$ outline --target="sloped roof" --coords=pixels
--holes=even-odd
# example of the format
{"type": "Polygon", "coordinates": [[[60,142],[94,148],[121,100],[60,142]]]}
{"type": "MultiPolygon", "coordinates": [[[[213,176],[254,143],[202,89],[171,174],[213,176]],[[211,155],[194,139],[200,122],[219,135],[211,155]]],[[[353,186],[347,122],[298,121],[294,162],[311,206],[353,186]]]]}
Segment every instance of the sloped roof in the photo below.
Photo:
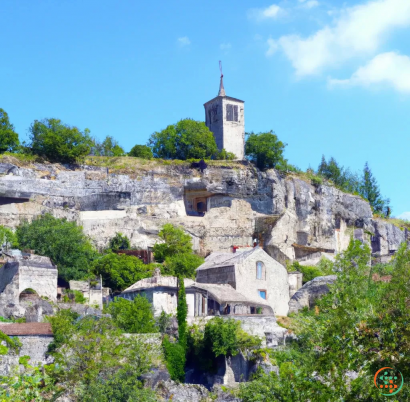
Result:
{"type": "Polygon", "coordinates": [[[12,324],[0,324],[0,330],[4,333],[9,336],[18,336],[39,335],[46,335],[53,336],[52,328],[50,323],[14,323],[12,324]]]}
{"type": "Polygon", "coordinates": [[[261,298],[258,300],[254,300],[247,297],[243,295],[234,289],[231,285],[225,284],[211,284],[194,282],[191,287],[196,288],[207,291],[211,297],[215,300],[220,304],[229,303],[236,303],[251,304],[255,306],[259,306],[270,307],[267,301],[261,298]]]}
{"type": "MultiPolygon", "coordinates": [[[[122,293],[137,291],[144,289],[159,287],[164,287],[177,288],[177,278],[172,276],[155,276],[143,279],[135,283],[123,291],[122,293]]],[[[190,279],[184,279],[184,284],[186,288],[195,282],[190,279]]]]}
{"type": "Polygon", "coordinates": [[[250,250],[242,252],[230,253],[215,252],[211,253],[207,258],[206,256],[205,262],[196,269],[198,270],[213,268],[227,266],[231,266],[237,263],[240,263],[250,256],[254,253],[261,250],[259,247],[255,247],[250,250]]]}

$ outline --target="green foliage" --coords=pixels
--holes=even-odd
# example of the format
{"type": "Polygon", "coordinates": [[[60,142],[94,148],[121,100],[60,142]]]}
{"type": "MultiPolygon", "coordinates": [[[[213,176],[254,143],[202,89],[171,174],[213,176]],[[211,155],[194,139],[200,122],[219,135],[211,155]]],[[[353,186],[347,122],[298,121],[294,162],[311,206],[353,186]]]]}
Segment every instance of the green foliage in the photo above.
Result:
{"type": "Polygon", "coordinates": [[[166,223],[162,228],[158,235],[165,243],[156,243],[153,249],[156,262],[163,262],[167,257],[171,257],[178,254],[185,254],[192,253],[192,241],[190,235],[185,233],[183,229],[175,226],[170,223],[166,223]]]}
{"type": "Polygon", "coordinates": [[[54,218],[51,214],[46,214],[36,218],[30,223],[25,221],[18,226],[16,232],[19,245],[23,249],[34,249],[36,254],[48,256],[58,268],[59,277],[67,281],[72,280],[79,280],[85,278],[88,274],[91,263],[96,257],[97,253],[89,240],[84,234],[81,226],[77,226],[76,222],[70,222],[65,219],[54,218]]]}
{"type": "Polygon", "coordinates": [[[97,139],[93,139],[92,150],[93,155],[100,156],[117,157],[126,155],[123,149],[118,143],[112,136],[107,136],[101,144],[97,139]]]}
{"type": "Polygon", "coordinates": [[[188,308],[186,300],[186,295],[184,281],[183,277],[179,276],[178,279],[178,287],[179,285],[178,294],[177,314],[178,330],[178,341],[181,346],[186,350],[187,340],[187,324],[186,320],[188,311],[188,308]]]}
{"type": "Polygon", "coordinates": [[[6,248],[18,248],[18,240],[16,234],[11,230],[1,225],[0,226],[0,245],[6,245],[6,248]]]}
{"type": "Polygon", "coordinates": [[[278,165],[286,165],[287,163],[283,156],[283,152],[286,144],[278,140],[278,137],[271,131],[269,132],[255,134],[254,132],[245,134],[248,136],[245,146],[245,153],[252,162],[255,163],[258,168],[262,170],[270,168],[274,168],[278,165]]]}
{"type": "MultiPolygon", "coordinates": [[[[410,374],[410,337],[408,300],[410,291],[410,253],[405,244],[401,246],[389,269],[385,266],[376,268],[392,275],[390,283],[372,280],[374,269],[369,265],[370,249],[358,241],[352,241],[346,251],[336,259],[335,268],[338,278],[330,288],[330,292],[319,301],[314,311],[303,311],[293,318],[297,321],[297,341],[280,351],[273,352],[280,368],[280,376],[263,374],[253,382],[242,386],[241,396],[245,402],[280,400],[287,401],[309,400],[316,401],[381,401],[385,399],[374,386],[373,377],[377,370],[385,366],[398,368],[406,379],[410,374]],[[358,378],[350,380],[347,375],[351,371],[357,372],[358,378]]],[[[400,400],[408,400],[410,396],[409,388],[405,386],[399,395],[400,400]]]]}
{"type": "Polygon", "coordinates": [[[128,237],[119,232],[117,232],[115,236],[110,240],[110,249],[114,251],[119,250],[126,250],[130,249],[130,241],[128,237]]]}
{"type": "Polygon", "coordinates": [[[85,304],[87,300],[84,296],[82,292],[77,290],[68,289],[65,292],[64,296],[63,294],[63,302],[72,302],[80,304],[85,304]]]}
{"type": "Polygon", "coordinates": [[[218,160],[233,160],[238,159],[234,153],[226,151],[224,148],[222,150],[216,153],[215,159],[218,160]]]}
{"type": "Polygon", "coordinates": [[[138,258],[134,256],[130,256],[123,254],[117,254],[110,252],[93,261],[92,270],[93,274],[97,276],[102,275],[103,285],[111,288],[114,292],[123,290],[140,280],[151,276],[154,268],[153,265],[146,265],[138,258]]]}
{"type": "Polygon", "coordinates": [[[9,151],[13,152],[18,148],[19,144],[19,140],[18,135],[14,130],[14,126],[10,123],[8,115],[1,107],[0,110],[0,153],[5,153],[3,152],[9,151]]]}
{"type": "Polygon", "coordinates": [[[54,338],[52,343],[49,346],[48,351],[51,352],[55,351],[68,341],[70,337],[71,337],[75,330],[74,324],[79,318],[79,314],[75,312],[70,309],[59,310],[54,316],[48,316],[47,321],[51,323],[54,338]]]}
{"type": "Polygon", "coordinates": [[[247,334],[241,327],[240,322],[233,319],[224,319],[220,317],[216,317],[207,322],[204,331],[200,330],[198,326],[194,325],[189,328],[187,333],[188,337],[187,341],[188,347],[188,361],[206,372],[216,370],[217,356],[233,356],[239,353],[239,351],[251,350],[259,348],[261,344],[261,338],[247,334]]]}
{"type": "Polygon", "coordinates": [[[301,265],[298,261],[294,261],[288,268],[289,272],[296,271],[303,273],[303,283],[306,283],[317,277],[322,276],[330,275],[334,274],[333,269],[333,263],[325,258],[322,258],[319,263],[315,266],[307,266],[301,265]]]}
{"type": "Polygon", "coordinates": [[[130,151],[128,154],[129,156],[142,158],[143,159],[147,159],[149,160],[153,158],[153,154],[151,149],[149,146],[145,145],[135,145],[130,151]]]}
{"type": "Polygon", "coordinates": [[[9,348],[10,349],[15,352],[19,352],[18,351],[21,346],[21,344],[18,339],[19,338],[11,338],[7,335],[0,331],[0,343],[5,341],[6,345],[7,346],[0,344],[0,355],[4,355],[7,354],[9,348]]]}
{"type": "Polygon", "coordinates": [[[367,200],[368,200],[374,212],[379,213],[384,213],[388,217],[391,213],[389,205],[390,199],[383,199],[380,193],[379,187],[376,179],[373,175],[366,161],[363,171],[363,175],[360,188],[360,194],[367,200]]]}
{"type": "Polygon", "coordinates": [[[151,367],[152,348],[150,344],[144,343],[136,337],[124,337],[119,329],[115,326],[110,318],[106,317],[98,319],[90,316],[86,316],[75,323],[69,331],[71,335],[66,340],[63,346],[58,349],[54,354],[57,369],[53,374],[54,379],[63,385],[68,390],[74,390],[81,400],[90,400],[90,390],[96,390],[100,384],[111,383],[115,384],[116,392],[120,394],[125,392],[130,393],[134,392],[133,388],[141,390],[140,376],[148,371],[151,367]],[[119,385],[118,380],[128,377],[127,384],[119,385]]]}
{"type": "Polygon", "coordinates": [[[64,124],[58,119],[50,118],[52,119],[45,119],[41,121],[35,120],[30,127],[30,142],[29,146],[34,154],[47,158],[51,162],[69,163],[74,162],[79,158],[84,157],[89,154],[93,144],[89,134],[89,130],[85,129],[83,133],[76,127],[71,127],[64,124]]]}
{"type": "Polygon", "coordinates": [[[162,309],[160,316],[157,318],[156,323],[158,329],[160,333],[164,334],[170,324],[172,316],[172,314],[168,314],[163,310],[162,309]]]}
{"type": "Polygon", "coordinates": [[[169,372],[170,376],[172,380],[180,382],[184,382],[185,378],[185,364],[186,360],[185,349],[183,346],[178,343],[171,343],[168,336],[164,336],[162,343],[167,368],[169,372]]]}
{"type": "Polygon", "coordinates": [[[162,131],[153,133],[150,138],[148,144],[152,149],[154,157],[158,158],[186,160],[192,158],[204,159],[213,157],[217,152],[217,147],[213,135],[204,122],[197,121],[190,119],[184,119],[173,125],[170,125],[162,131]]]}
{"type": "Polygon", "coordinates": [[[166,257],[162,272],[164,275],[181,276],[187,278],[195,279],[195,270],[204,262],[203,258],[195,254],[183,253],[185,254],[174,254],[176,255],[166,257]]]}
{"type": "Polygon", "coordinates": [[[153,316],[152,307],[149,301],[144,297],[138,296],[132,301],[131,301],[118,297],[112,302],[108,306],[106,311],[111,315],[116,326],[117,326],[127,333],[153,333],[157,332],[156,323],[153,316]]]}
{"type": "Polygon", "coordinates": [[[348,169],[338,164],[336,160],[332,157],[327,161],[323,155],[321,162],[318,168],[318,175],[332,181],[335,185],[337,187],[343,191],[360,195],[369,202],[374,212],[389,217],[391,213],[391,209],[389,205],[389,199],[383,199],[381,195],[377,182],[370,169],[366,161],[362,176],[352,172],[348,169]]]}

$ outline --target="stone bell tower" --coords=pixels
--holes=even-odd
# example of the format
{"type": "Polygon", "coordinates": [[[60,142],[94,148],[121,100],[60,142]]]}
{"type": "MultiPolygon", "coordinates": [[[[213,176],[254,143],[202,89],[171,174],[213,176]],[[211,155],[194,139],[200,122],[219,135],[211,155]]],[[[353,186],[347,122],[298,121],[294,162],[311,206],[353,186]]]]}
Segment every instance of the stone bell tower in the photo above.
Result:
{"type": "Polygon", "coordinates": [[[220,79],[220,84],[218,96],[212,99],[204,104],[205,112],[205,119],[206,125],[213,134],[219,151],[224,148],[227,152],[231,152],[235,154],[237,159],[244,160],[245,133],[244,114],[244,101],[231,97],[227,96],[223,84],[223,75],[220,61],[221,76],[220,79]]]}

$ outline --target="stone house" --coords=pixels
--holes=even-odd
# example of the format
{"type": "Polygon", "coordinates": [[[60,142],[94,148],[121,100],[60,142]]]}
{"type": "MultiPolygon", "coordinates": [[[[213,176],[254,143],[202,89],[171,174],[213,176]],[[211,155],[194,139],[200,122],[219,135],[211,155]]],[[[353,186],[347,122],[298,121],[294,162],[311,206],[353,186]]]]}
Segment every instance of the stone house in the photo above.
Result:
{"type": "Polygon", "coordinates": [[[18,250],[12,250],[9,252],[3,252],[3,256],[5,263],[0,269],[0,315],[6,317],[20,317],[24,316],[25,310],[31,302],[33,298],[38,298],[43,297],[55,302],[57,301],[57,279],[58,273],[57,268],[48,257],[25,253],[18,250]]]}
{"type": "Polygon", "coordinates": [[[289,300],[289,286],[288,273],[285,267],[271,257],[261,248],[257,246],[243,251],[234,249],[234,253],[213,252],[205,260],[205,261],[196,271],[196,281],[198,285],[209,284],[229,284],[238,292],[243,295],[249,300],[256,302],[266,302],[272,309],[276,315],[286,316],[289,308],[288,304],[289,300]]]}
{"type": "Polygon", "coordinates": [[[50,362],[47,359],[46,354],[49,344],[54,340],[52,329],[50,323],[28,323],[14,324],[0,323],[0,330],[8,336],[17,337],[22,345],[18,353],[18,354],[10,351],[7,355],[0,356],[0,375],[9,375],[12,370],[19,368],[19,357],[24,356],[29,356],[30,360],[29,363],[34,366],[38,364],[45,364],[50,362]]]}
{"type": "Polygon", "coordinates": [[[91,285],[89,281],[75,281],[73,280],[69,281],[70,290],[76,290],[81,292],[86,299],[88,305],[94,306],[98,306],[99,309],[102,309],[104,300],[108,298],[110,294],[110,288],[104,287],[102,285],[101,277],[100,280],[96,285],[91,285]]]}
{"type": "MultiPolygon", "coordinates": [[[[219,284],[197,283],[190,279],[184,279],[185,290],[188,309],[188,317],[220,315],[265,314],[263,315],[273,315],[272,309],[266,301],[262,300],[252,300],[240,293],[228,284],[219,284]]],[[[168,314],[176,314],[177,308],[177,303],[178,285],[176,277],[168,276],[161,276],[158,269],[153,277],[142,279],[123,291],[119,296],[132,301],[138,295],[146,297],[153,306],[155,316],[160,315],[162,311],[168,314]]]]}

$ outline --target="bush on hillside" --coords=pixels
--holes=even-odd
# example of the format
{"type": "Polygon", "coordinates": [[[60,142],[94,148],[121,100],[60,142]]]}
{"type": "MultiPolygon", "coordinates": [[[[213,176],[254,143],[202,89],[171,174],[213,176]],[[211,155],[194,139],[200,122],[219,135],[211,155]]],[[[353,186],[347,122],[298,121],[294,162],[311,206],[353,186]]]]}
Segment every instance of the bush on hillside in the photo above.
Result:
{"type": "Polygon", "coordinates": [[[109,248],[114,251],[119,250],[126,250],[130,249],[130,241],[128,237],[119,232],[117,232],[115,236],[111,239],[109,244],[109,248]]]}
{"type": "Polygon", "coordinates": [[[147,159],[149,160],[153,158],[153,154],[151,149],[149,146],[145,145],[135,145],[130,151],[128,154],[129,156],[142,158],[143,159],[147,159]]]}
{"type": "Polygon", "coordinates": [[[6,111],[0,108],[0,153],[3,153],[7,151],[11,152],[16,151],[19,146],[19,139],[18,135],[15,131],[14,126],[10,123],[8,115],[6,111]]]}

